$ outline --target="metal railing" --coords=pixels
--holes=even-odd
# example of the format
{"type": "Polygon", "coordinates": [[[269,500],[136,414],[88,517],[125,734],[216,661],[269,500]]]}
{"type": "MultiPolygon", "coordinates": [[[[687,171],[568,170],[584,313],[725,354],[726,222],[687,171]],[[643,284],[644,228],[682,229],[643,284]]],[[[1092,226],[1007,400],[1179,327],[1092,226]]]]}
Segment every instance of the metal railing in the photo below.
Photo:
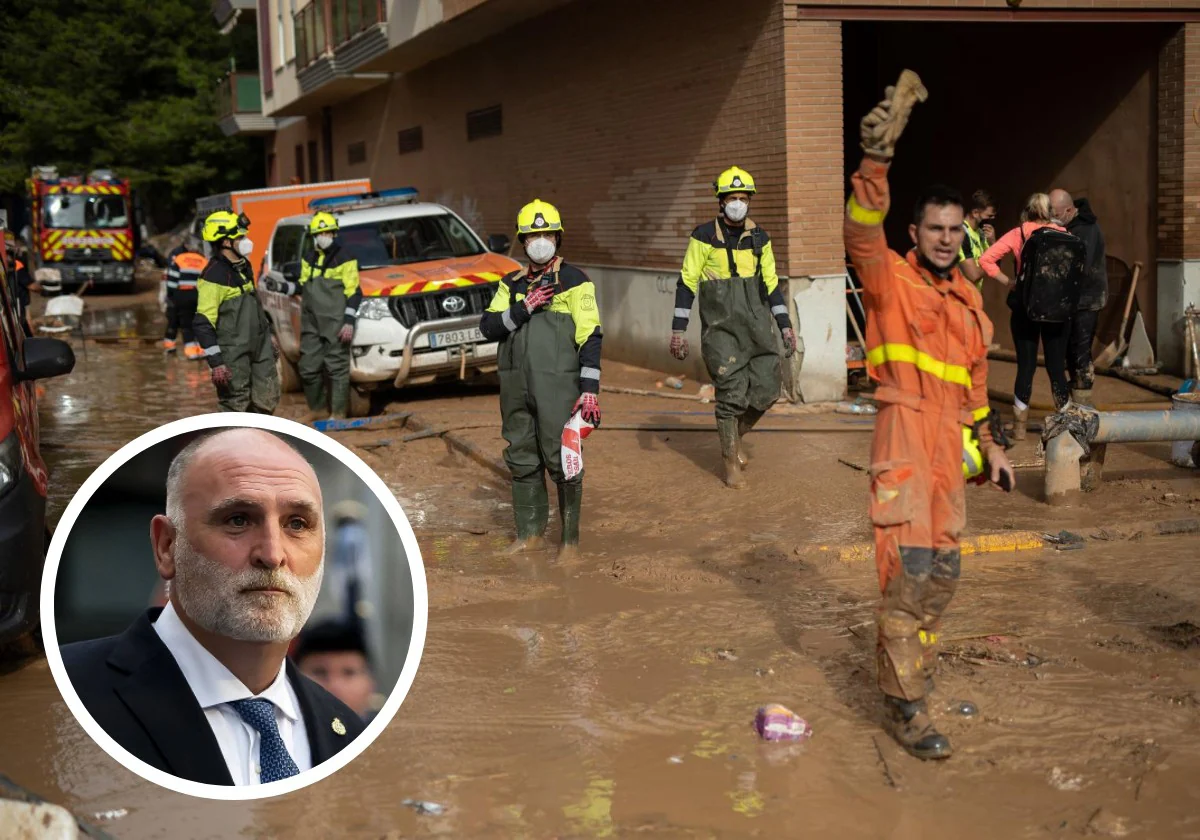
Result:
{"type": "Polygon", "coordinates": [[[294,22],[297,70],[303,69],[321,57],[330,53],[359,34],[387,20],[387,6],[385,0],[316,0],[294,15],[294,22]]]}
{"type": "Polygon", "coordinates": [[[262,112],[261,80],[257,73],[230,73],[221,82],[218,89],[218,117],[249,113],[258,114],[262,112]]]}

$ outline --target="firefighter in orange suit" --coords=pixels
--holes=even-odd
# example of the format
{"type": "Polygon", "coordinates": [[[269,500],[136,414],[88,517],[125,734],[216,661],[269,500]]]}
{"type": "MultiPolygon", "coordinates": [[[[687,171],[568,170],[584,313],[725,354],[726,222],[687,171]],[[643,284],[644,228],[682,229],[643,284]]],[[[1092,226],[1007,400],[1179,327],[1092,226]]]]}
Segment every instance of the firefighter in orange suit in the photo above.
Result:
{"type": "Polygon", "coordinates": [[[886,178],[894,146],[916,97],[894,96],[896,88],[889,87],[885,99],[860,123],[865,156],[854,176],[844,222],[844,244],[865,289],[868,313],[867,340],[868,372],[877,382],[876,398],[881,404],[872,441],[870,513],[874,528],[876,562],[882,594],[877,643],[878,681],[884,693],[884,726],[909,753],[923,759],[947,758],[952,752],[948,738],[938,732],[926,708],[925,695],[932,690],[937,625],[955,590],[960,572],[959,536],[965,523],[964,457],[968,438],[975,438],[986,462],[982,475],[1011,491],[1016,481],[987,398],[987,351],[994,332],[979,292],[955,266],[964,233],[962,198],[949,188],[931,187],[917,201],[909,233],[915,246],[904,257],[888,248],[882,224],[891,200],[886,178]]]}

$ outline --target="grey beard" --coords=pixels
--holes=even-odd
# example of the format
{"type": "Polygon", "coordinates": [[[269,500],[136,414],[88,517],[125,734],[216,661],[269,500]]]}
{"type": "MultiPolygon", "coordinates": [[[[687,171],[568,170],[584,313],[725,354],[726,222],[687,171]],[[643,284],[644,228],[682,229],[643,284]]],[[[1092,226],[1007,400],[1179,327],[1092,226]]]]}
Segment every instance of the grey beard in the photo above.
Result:
{"type": "Polygon", "coordinates": [[[324,556],[317,571],[307,579],[279,569],[273,570],[252,567],[238,572],[231,571],[201,555],[187,541],[182,528],[177,528],[175,547],[175,578],[171,587],[183,612],[198,625],[213,634],[245,642],[283,643],[297,637],[311,613],[321,586],[324,570],[324,556]],[[284,597],[248,594],[244,589],[270,586],[289,593],[284,597]]]}

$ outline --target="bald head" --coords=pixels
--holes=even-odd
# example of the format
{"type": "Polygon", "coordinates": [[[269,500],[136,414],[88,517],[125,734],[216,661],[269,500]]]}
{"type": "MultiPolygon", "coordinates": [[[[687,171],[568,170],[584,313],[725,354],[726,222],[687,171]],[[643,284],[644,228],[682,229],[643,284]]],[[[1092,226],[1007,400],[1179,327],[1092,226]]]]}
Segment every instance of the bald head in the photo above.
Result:
{"type": "Polygon", "coordinates": [[[1062,189],[1054,189],[1049,194],[1052,216],[1061,222],[1065,223],[1071,220],[1077,212],[1072,196],[1066,191],[1062,189]]]}
{"type": "Polygon", "coordinates": [[[178,527],[182,527],[185,514],[184,504],[185,488],[191,475],[203,475],[212,479],[214,469],[229,468],[241,465],[278,470],[311,487],[319,503],[320,489],[316,475],[308,461],[290,442],[275,433],[260,429],[237,427],[205,433],[187,445],[172,461],[168,471],[166,486],[166,516],[178,527]]]}

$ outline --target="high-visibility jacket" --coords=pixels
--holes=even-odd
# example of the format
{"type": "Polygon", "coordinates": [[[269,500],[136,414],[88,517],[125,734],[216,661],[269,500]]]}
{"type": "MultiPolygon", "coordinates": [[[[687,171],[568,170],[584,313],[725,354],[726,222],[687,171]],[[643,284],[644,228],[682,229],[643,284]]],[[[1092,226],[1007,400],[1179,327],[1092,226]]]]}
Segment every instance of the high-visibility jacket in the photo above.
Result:
{"type": "Polygon", "coordinates": [[[207,263],[206,258],[200,254],[179,246],[168,255],[168,262],[166,270],[166,283],[169,294],[177,290],[190,291],[196,289],[201,274],[207,263]]]}
{"type": "Polygon", "coordinates": [[[214,368],[225,364],[224,353],[236,358],[244,355],[270,335],[269,322],[257,297],[253,272],[247,260],[232,263],[223,254],[217,254],[207,264],[198,283],[198,304],[193,323],[195,336],[205,353],[210,367],[214,368]]]}
{"type": "Polygon", "coordinates": [[[324,319],[335,318],[340,315],[344,324],[354,326],[362,297],[357,259],[336,240],[331,247],[325,250],[315,249],[302,259],[301,272],[298,283],[287,281],[285,293],[291,295],[302,294],[306,304],[324,319]],[[340,313],[335,311],[338,306],[342,307],[340,313]],[[335,290],[342,292],[338,298],[335,290]]]}
{"type": "Polygon", "coordinates": [[[869,312],[866,335],[868,375],[879,383],[874,396],[880,402],[904,405],[918,411],[959,412],[964,426],[979,424],[980,442],[991,443],[989,425],[981,423],[989,414],[987,387],[987,354],[995,329],[984,311],[982,296],[955,266],[942,278],[919,262],[914,248],[905,257],[888,248],[882,224],[890,203],[886,164],[865,157],[859,169],[852,177],[853,191],[846,205],[843,241],[863,285],[869,312]]]}

